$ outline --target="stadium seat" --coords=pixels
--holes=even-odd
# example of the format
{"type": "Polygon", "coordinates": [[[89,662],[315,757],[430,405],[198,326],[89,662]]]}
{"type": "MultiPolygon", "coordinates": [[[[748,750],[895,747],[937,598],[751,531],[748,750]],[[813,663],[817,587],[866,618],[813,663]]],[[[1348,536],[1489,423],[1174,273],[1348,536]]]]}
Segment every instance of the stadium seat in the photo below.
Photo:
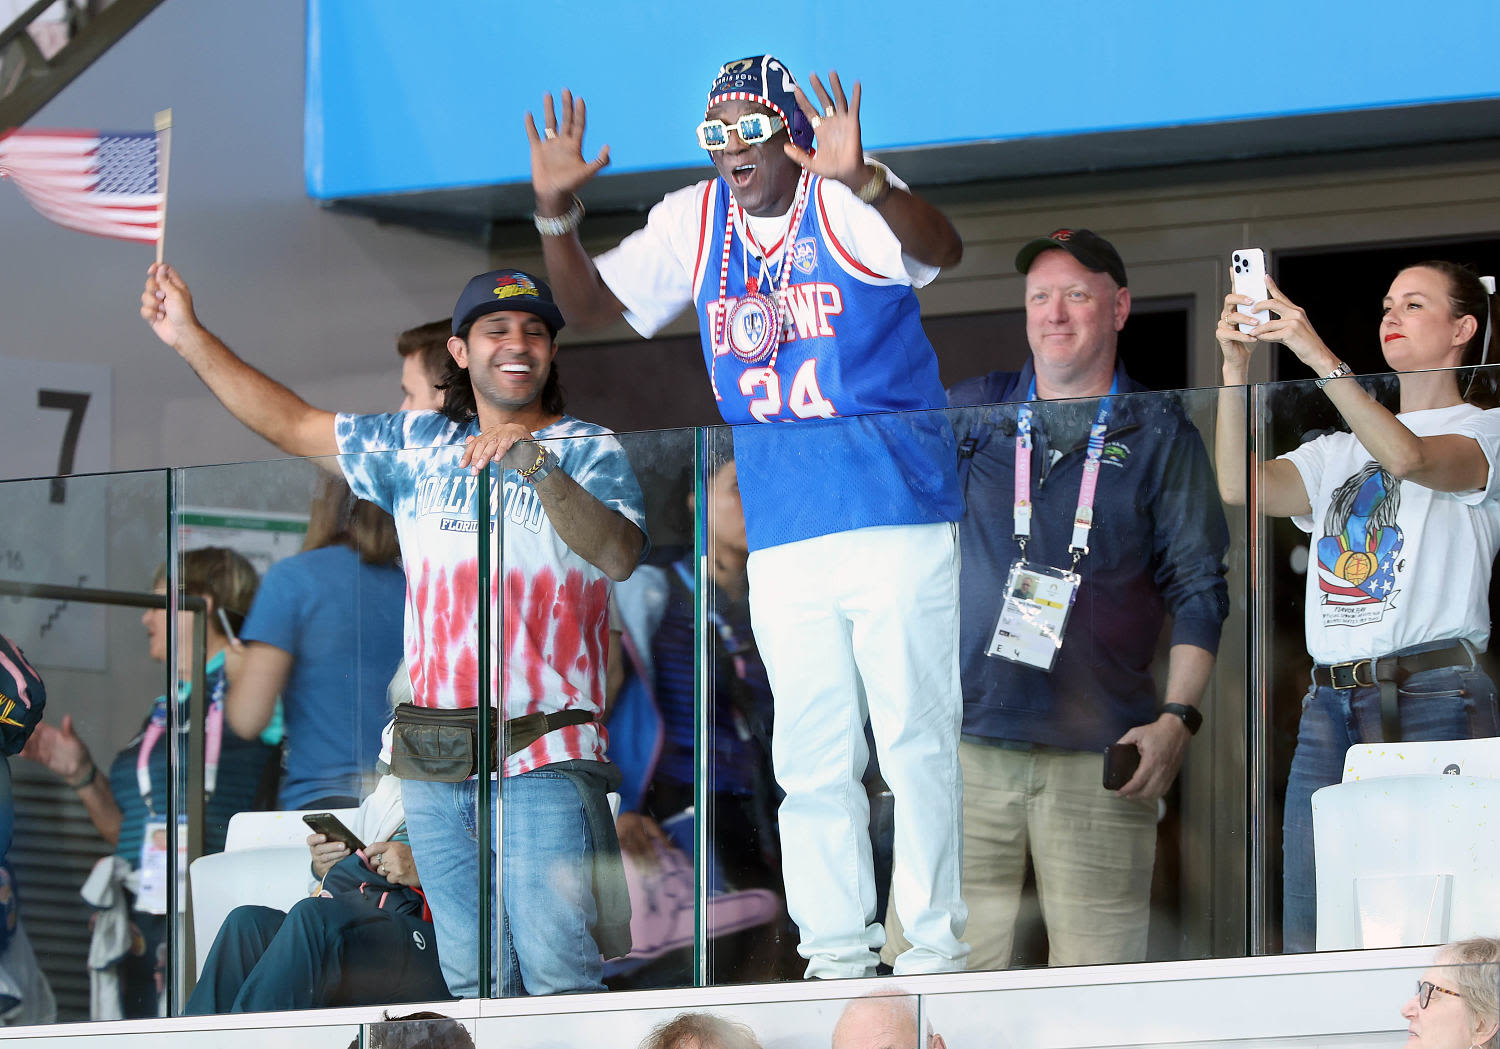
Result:
{"type": "Polygon", "coordinates": [[[1496,768],[1497,740],[1480,740],[1350,748],[1344,782],[1315,792],[1312,799],[1316,856],[1318,909],[1316,947],[1321,950],[1428,945],[1500,929],[1500,832],[1500,779],[1472,773],[1496,768]]]}

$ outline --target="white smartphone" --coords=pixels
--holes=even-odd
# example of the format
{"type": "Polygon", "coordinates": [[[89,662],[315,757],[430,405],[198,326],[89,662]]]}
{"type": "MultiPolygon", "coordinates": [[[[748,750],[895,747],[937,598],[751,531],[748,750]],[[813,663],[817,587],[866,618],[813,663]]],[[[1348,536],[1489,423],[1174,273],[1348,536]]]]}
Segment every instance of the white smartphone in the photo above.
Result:
{"type": "MultiPolygon", "coordinates": [[[[1244,248],[1232,252],[1232,289],[1234,293],[1251,297],[1256,303],[1269,298],[1266,282],[1265,254],[1260,248],[1244,248]]],[[[1238,324],[1239,330],[1248,333],[1255,326],[1266,322],[1271,318],[1268,309],[1249,314],[1256,318],[1256,325],[1238,324]]],[[[1249,309],[1242,307],[1240,312],[1247,313],[1249,309]]]]}

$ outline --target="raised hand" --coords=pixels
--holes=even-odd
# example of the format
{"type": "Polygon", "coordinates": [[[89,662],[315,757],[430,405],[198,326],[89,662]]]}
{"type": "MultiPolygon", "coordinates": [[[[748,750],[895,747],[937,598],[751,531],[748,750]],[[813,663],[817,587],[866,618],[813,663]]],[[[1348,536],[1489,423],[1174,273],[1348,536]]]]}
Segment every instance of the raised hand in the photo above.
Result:
{"type": "Polygon", "coordinates": [[[1255,317],[1249,316],[1254,304],[1249,296],[1231,293],[1226,296],[1215,334],[1223,355],[1223,374],[1225,383],[1233,385],[1242,384],[1247,381],[1250,361],[1254,351],[1254,344],[1258,341],[1255,335],[1240,331],[1238,324],[1253,325],[1257,323],[1255,317]]]}
{"type": "Polygon", "coordinates": [[[1251,330],[1251,334],[1263,342],[1279,342],[1289,349],[1318,375],[1326,374],[1338,365],[1338,359],[1316,333],[1303,310],[1291,301],[1268,276],[1266,280],[1269,298],[1263,302],[1252,305],[1254,310],[1269,309],[1275,314],[1269,321],[1251,330]]]}
{"type": "Polygon", "coordinates": [[[819,176],[837,180],[856,190],[868,183],[873,173],[864,156],[859,115],[862,85],[857,81],[847,99],[837,71],[829,73],[830,94],[815,73],[810,76],[809,83],[821,102],[821,111],[814,108],[800,87],[794,88],[798,104],[815,129],[817,148],[816,153],[810,153],[789,142],[785,146],[786,154],[804,168],[819,176]]]}
{"type": "Polygon", "coordinates": [[[141,315],[157,336],[167,345],[176,347],[187,329],[199,326],[193,307],[190,290],[174,268],[164,263],[153,263],[148,269],[148,275],[141,299],[141,315]]]}
{"type": "Polygon", "coordinates": [[[562,90],[560,111],[555,110],[551,93],[544,94],[543,129],[539,132],[533,115],[528,111],[525,120],[531,155],[532,181],[539,214],[554,217],[564,214],[570,206],[573,195],[609,162],[609,148],[606,144],[592,161],[586,160],[581,151],[586,122],[586,107],[583,99],[566,89],[562,90]]]}

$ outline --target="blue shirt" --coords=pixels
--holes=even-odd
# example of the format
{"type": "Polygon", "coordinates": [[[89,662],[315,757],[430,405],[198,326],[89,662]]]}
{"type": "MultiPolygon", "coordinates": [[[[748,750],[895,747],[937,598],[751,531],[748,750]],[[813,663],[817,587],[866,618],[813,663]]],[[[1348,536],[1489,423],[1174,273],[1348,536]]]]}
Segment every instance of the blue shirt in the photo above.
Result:
{"type": "Polygon", "coordinates": [[[385,689],[402,657],[402,615],[406,580],[398,567],[366,564],[352,548],[338,544],[302,553],[273,564],[265,574],[241,632],[243,641],[265,643],[290,654],[294,659],[282,695],[285,724],[285,775],[277,803],[284,809],[304,808],[306,803],[332,795],[361,796],[361,777],[373,771],[379,752],[381,731],[390,717],[385,689]]]}

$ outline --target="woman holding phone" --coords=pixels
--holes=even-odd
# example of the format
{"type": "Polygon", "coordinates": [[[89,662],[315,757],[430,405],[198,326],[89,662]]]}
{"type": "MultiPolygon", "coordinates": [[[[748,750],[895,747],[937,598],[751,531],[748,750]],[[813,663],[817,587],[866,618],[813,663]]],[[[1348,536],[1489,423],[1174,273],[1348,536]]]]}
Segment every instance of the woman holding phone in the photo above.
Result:
{"type": "Polygon", "coordinates": [[[1433,260],[1397,272],[1385,296],[1378,334],[1386,362],[1399,377],[1400,410],[1393,414],[1367,393],[1293,302],[1268,278],[1268,300],[1228,294],[1216,331],[1224,361],[1215,461],[1222,495],[1230,505],[1246,502],[1246,410],[1242,391],[1257,344],[1283,343],[1306,367],[1352,431],[1321,436],[1276,459],[1257,462],[1257,509],[1268,516],[1288,516],[1313,537],[1307,577],[1306,636],[1314,666],[1300,721],[1283,819],[1283,949],[1289,953],[1314,950],[1316,909],[1311,793],[1341,779],[1346,749],[1360,742],[1454,739],[1497,735],[1495,687],[1473,658],[1489,642],[1489,574],[1500,542],[1500,410],[1484,410],[1466,399],[1474,385],[1472,366],[1488,361],[1495,303],[1485,284],[1469,270],[1449,262],[1433,260]],[[1264,323],[1249,315],[1261,309],[1273,313],[1264,323]]]}

